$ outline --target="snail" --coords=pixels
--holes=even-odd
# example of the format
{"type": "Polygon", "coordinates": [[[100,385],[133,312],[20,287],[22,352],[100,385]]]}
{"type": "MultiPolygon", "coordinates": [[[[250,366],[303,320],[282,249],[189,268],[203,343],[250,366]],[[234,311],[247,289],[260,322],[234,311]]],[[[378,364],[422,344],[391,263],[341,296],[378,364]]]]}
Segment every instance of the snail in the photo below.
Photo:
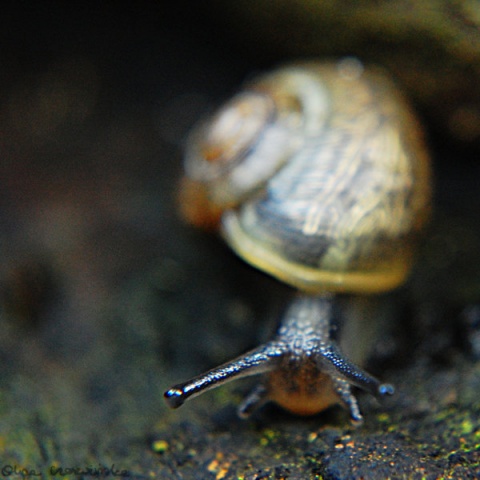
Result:
{"type": "Polygon", "coordinates": [[[238,415],[245,417],[269,400],[295,414],[313,415],[335,404],[341,404],[348,410],[353,424],[363,420],[352,385],[379,397],[393,393],[393,386],[379,381],[343,354],[335,335],[338,297],[359,298],[392,290],[404,283],[412,265],[416,242],[429,216],[431,192],[429,160],[418,123],[392,82],[378,69],[365,67],[355,58],[328,63],[309,62],[287,65],[254,79],[215,114],[195,128],[189,139],[185,156],[185,175],[182,186],[182,214],[193,224],[218,230],[235,253],[253,266],[294,287],[298,292],[282,318],[276,336],[269,342],[233,360],[166,391],[164,396],[170,407],[177,408],[187,400],[231,380],[263,373],[263,379],[239,406],[238,415]]]}

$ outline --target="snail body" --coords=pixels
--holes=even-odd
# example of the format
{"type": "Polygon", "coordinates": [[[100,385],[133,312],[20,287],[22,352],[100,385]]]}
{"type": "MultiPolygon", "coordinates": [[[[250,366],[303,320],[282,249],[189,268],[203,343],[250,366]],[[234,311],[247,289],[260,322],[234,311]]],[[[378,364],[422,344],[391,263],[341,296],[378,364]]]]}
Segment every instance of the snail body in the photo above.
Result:
{"type": "Polygon", "coordinates": [[[218,229],[233,250],[253,266],[298,289],[299,294],[285,314],[275,339],[246,355],[169,390],[165,395],[170,406],[179,406],[189,397],[238,376],[267,373],[265,380],[239,408],[243,416],[268,399],[295,413],[313,414],[334,403],[341,403],[348,408],[354,422],[362,418],[351,390],[352,383],[374,394],[392,393],[392,387],[381,383],[356,366],[343,355],[331,335],[333,324],[332,305],[338,292],[354,295],[380,293],[394,289],[403,283],[412,265],[416,240],[428,218],[431,192],[428,158],[416,120],[391,82],[379,71],[366,69],[355,59],[347,59],[337,63],[322,64],[315,62],[286,66],[256,79],[193,132],[186,153],[182,200],[183,215],[193,224],[218,229]]]}

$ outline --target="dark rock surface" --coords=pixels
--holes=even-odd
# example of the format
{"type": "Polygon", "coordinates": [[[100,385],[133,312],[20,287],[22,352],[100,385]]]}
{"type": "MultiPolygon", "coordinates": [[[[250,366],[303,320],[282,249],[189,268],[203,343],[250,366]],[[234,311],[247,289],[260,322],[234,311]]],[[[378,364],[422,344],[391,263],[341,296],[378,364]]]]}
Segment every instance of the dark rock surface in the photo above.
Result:
{"type": "MultiPolygon", "coordinates": [[[[0,475],[6,478],[33,477],[36,472],[47,478],[94,478],[121,475],[131,478],[239,479],[476,478],[480,476],[480,213],[478,149],[472,141],[465,142],[430,122],[427,109],[423,111],[436,168],[436,213],[411,280],[403,290],[384,300],[393,323],[374,352],[368,369],[396,386],[396,395],[381,404],[360,394],[366,424],[354,430],[343,411],[336,408],[312,418],[295,418],[269,405],[248,421],[238,420],[234,410],[251,383],[242,381],[204,395],[174,412],[167,409],[161,396],[168,386],[220,363],[253,346],[269,334],[290,290],[242,263],[218,239],[193,231],[179,222],[175,210],[176,180],[181,172],[181,145],[186,131],[197,118],[232,93],[246,75],[289,57],[292,53],[252,47],[235,37],[210,4],[142,2],[125,6],[113,3],[73,5],[61,2],[13,3],[4,6],[0,20],[0,275],[1,300],[0,319],[0,475]]],[[[363,50],[351,39],[351,52],[361,55],[363,50]]]]}

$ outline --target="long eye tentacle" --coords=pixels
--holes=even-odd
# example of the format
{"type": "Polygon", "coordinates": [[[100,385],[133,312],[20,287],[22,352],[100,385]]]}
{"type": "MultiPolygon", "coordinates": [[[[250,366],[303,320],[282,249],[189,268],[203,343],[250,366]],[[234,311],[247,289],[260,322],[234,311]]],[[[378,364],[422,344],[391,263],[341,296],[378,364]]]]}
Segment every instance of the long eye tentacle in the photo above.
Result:
{"type": "Polygon", "coordinates": [[[394,392],[394,387],[390,384],[386,384],[382,383],[377,379],[347,359],[340,351],[334,342],[330,342],[329,344],[321,347],[318,352],[317,361],[321,369],[330,373],[332,377],[336,376],[344,379],[349,383],[358,387],[373,395],[378,396],[392,395],[394,392]]]}
{"type": "Polygon", "coordinates": [[[261,374],[269,371],[275,368],[274,360],[281,353],[275,342],[270,342],[236,358],[233,360],[193,378],[183,383],[175,385],[165,392],[164,396],[168,404],[172,408],[177,408],[183,405],[185,401],[201,394],[209,390],[225,384],[235,379],[261,374]]]}

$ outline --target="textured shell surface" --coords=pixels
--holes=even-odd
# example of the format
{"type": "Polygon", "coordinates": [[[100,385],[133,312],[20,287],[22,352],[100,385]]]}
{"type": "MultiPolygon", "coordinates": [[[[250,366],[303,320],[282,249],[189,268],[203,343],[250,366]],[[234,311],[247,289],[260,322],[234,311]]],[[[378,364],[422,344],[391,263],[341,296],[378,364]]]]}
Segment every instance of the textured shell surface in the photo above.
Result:
{"type": "MultiPolygon", "coordinates": [[[[373,293],[392,289],[402,283],[411,266],[415,238],[428,217],[430,197],[430,174],[428,160],[418,124],[393,84],[380,71],[364,69],[358,61],[349,59],[341,62],[324,64],[313,62],[283,67],[254,81],[212,120],[199,129],[192,143],[198,146],[198,136],[213,128],[216,137],[226,135],[227,140],[221,145],[222,155],[217,154],[214,161],[205,161],[205,147],[191,147],[187,160],[187,174],[205,185],[211,202],[223,206],[221,231],[226,240],[238,254],[253,265],[298,288],[308,291],[336,291],[373,293]]],[[[221,141],[208,139],[206,144],[218,146],[221,141]]]]}

